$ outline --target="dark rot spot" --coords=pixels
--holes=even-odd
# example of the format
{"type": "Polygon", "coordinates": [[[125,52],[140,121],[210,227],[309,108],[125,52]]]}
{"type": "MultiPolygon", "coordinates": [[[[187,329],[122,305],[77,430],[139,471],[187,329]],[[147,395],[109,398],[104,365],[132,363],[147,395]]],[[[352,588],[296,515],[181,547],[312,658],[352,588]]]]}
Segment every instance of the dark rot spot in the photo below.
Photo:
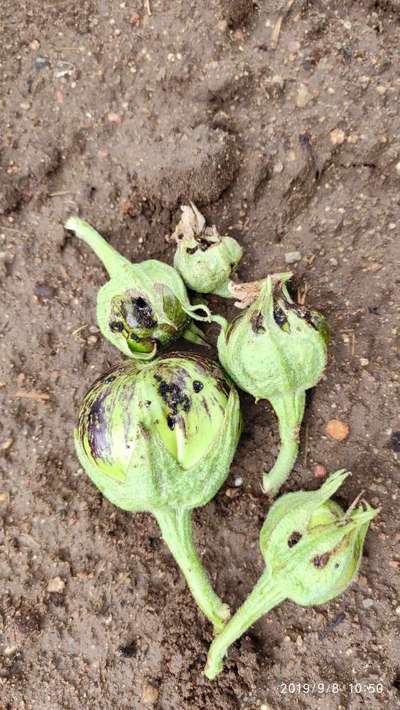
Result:
{"type": "Polygon", "coordinates": [[[294,546],[301,540],[302,536],[301,532],[295,531],[289,536],[287,543],[289,547],[290,548],[294,546]]]}
{"type": "Polygon", "coordinates": [[[174,430],[175,426],[175,419],[173,416],[169,415],[167,417],[167,424],[170,430],[174,430]]]}
{"type": "Polygon", "coordinates": [[[160,380],[158,389],[161,396],[165,403],[168,407],[172,416],[177,415],[180,410],[187,412],[190,410],[191,404],[190,398],[177,383],[169,383],[163,380],[160,380]]]}
{"type": "Polygon", "coordinates": [[[199,247],[197,246],[196,246],[192,248],[188,247],[186,248],[186,252],[191,255],[192,255],[197,252],[197,251],[199,247]]]}
{"type": "Polygon", "coordinates": [[[199,392],[203,389],[204,386],[202,382],[196,380],[194,381],[193,382],[193,388],[194,392],[198,393],[199,392]]]}
{"type": "Polygon", "coordinates": [[[116,376],[114,375],[112,375],[104,379],[104,384],[111,384],[116,378],[116,376]]]}
{"type": "Polygon", "coordinates": [[[260,334],[266,331],[263,325],[263,317],[261,313],[254,313],[251,319],[251,325],[252,329],[255,334],[260,334]]]}
{"type": "Polygon", "coordinates": [[[396,431],[392,433],[390,440],[390,445],[391,449],[397,453],[399,453],[400,451],[400,431],[396,431]]]}
{"type": "Polygon", "coordinates": [[[105,410],[105,401],[107,397],[107,392],[102,392],[92,403],[88,414],[87,427],[87,432],[88,440],[92,456],[98,460],[106,457],[109,453],[109,439],[108,435],[109,431],[107,418],[105,410]]]}
{"type": "Polygon", "coordinates": [[[109,326],[112,332],[117,332],[121,333],[123,331],[124,327],[123,323],[120,321],[114,321],[110,322],[109,326]]]}
{"type": "Polygon", "coordinates": [[[328,552],[321,555],[319,555],[315,556],[312,560],[312,564],[317,568],[322,568],[326,566],[329,560],[330,556],[330,552],[328,552]]]}
{"type": "Polygon", "coordinates": [[[137,652],[137,645],[135,641],[132,641],[132,642],[125,646],[121,646],[118,648],[118,652],[122,657],[127,658],[131,658],[135,656],[137,652]]]}
{"type": "Polygon", "coordinates": [[[131,300],[134,308],[134,316],[136,321],[138,325],[146,329],[152,329],[157,326],[157,322],[154,318],[153,310],[151,306],[143,297],[138,297],[131,300]]]}
{"type": "Polygon", "coordinates": [[[285,312],[277,305],[275,305],[273,311],[273,316],[276,323],[279,327],[281,327],[287,322],[287,318],[285,312]]]}

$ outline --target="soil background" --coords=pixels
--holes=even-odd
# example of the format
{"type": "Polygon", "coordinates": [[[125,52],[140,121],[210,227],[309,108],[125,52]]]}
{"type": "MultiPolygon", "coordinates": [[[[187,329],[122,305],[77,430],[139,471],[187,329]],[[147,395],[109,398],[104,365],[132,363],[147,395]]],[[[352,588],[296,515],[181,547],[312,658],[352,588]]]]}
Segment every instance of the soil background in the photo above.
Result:
{"type": "MultiPolygon", "coordinates": [[[[399,379],[400,85],[399,70],[400,2],[387,0],[266,2],[243,0],[197,2],[149,0],[151,16],[139,0],[8,0],[0,0],[0,203],[1,353],[0,704],[1,710],[177,709],[400,708],[399,485],[399,379]],[[235,236],[246,250],[238,275],[245,281],[288,268],[284,256],[296,251],[295,282],[306,301],[326,313],[332,333],[329,365],[322,383],[308,397],[299,459],[285,490],[317,488],[316,463],[330,471],[345,466],[353,472],[338,497],[347,506],[361,490],[381,511],[368,536],[361,573],[346,594],[320,607],[305,610],[287,601],[258,623],[231,649],[223,674],[212,684],[202,674],[211,632],[192,600],[150,514],[128,515],[104,500],[79,467],[73,448],[72,430],[81,397],[92,381],[121,357],[97,332],[94,297],[106,274],[92,253],[62,228],[71,213],[85,217],[124,254],[137,262],[151,256],[171,262],[173,249],[164,237],[175,228],[181,204],[191,199],[218,228],[235,236]],[[326,436],[325,425],[333,417],[349,425],[349,437],[340,443],[326,436]],[[320,684],[312,693],[287,688],[290,682],[320,684]],[[279,17],[283,17],[276,48],[273,33],[279,17]]],[[[262,569],[257,537],[269,505],[260,491],[260,473],[272,465],[278,448],[277,424],[270,408],[243,395],[244,431],[229,479],[214,501],[194,514],[196,540],[217,591],[234,609],[244,600],[262,569]]],[[[226,304],[213,297],[211,307],[226,313],[226,304]]]]}

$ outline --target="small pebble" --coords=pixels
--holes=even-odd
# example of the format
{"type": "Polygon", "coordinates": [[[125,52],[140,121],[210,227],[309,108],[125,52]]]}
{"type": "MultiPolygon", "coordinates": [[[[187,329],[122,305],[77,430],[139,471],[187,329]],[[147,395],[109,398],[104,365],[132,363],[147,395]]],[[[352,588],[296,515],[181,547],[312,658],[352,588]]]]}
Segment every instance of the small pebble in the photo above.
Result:
{"type": "Polygon", "coordinates": [[[45,67],[49,66],[50,63],[48,57],[38,56],[35,59],[34,64],[35,70],[38,72],[45,68],[45,67]]]}
{"type": "Polygon", "coordinates": [[[9,438],[0,444],[0,450],[2,451],[6,451],[12,446],[13,442],[13,438],[9,438]]]}
{"type": "Polygon", "coordinates": [[[326,425],[325,430],[328,435],[332,438],[338,441],[343,441],[348,437],[349,433],[349,428],[347,424],[340,420],[332,419],[326,425]]]}
{"type": "Polygon", "coordinates": [[[234,479],[234,483],[235,487],[239,487],[242,486],[243,482],[243,478],[242,477],[238,477],[234,479]]]}
{"type": "Polygon", "coordinates": [[[30,48],[35,51],[36,49],[37,51],[40,47],[40,42],[36,39],[34,39],[30,44],[30,48]]]}
{"type": "Polygon", "coordinates": [[[274,164],[273,168],[273,172],[277,174],[279,174],[283,171],[284,167],[282,163],[283,162],[278,161],[274,164]]]}
{"type": "Polygon", "coordinates": [[[130,24],[135,27],[139,26],[140,22],[140,18],[139,14],[135,13],[133,13],[130,18],[130,24]]]}
{"type": "Polygon", "coordinates": [[[95,335],[90,335],[87,339],[87,343],[91,345],[93,345],[97,343],[98,341],[98,337],[95,335]]]}
{"type": "Polygon", "coordinates": [[[11,645],[13,646],[8,646],[4,648],[3,654],[6,656],[11,656],[15,654],[18,648],[16,645],[11,645]]]}
{"type": "Polygon", "coordinates": [[[107,120],[111,123],[119,125],[121,125],[123,121],[123,116],[120,114],[114,112],[110,112],[107,116],[107,120]]]}
{"type": "Polygon", "coordinates": [[[63,591],[65,586],[65,582],[58,576],[48,581],[47,590],[51,593],[59,593],[63,591]]]}
{"type": "Polygon", "coordinates": [[[374,600],[369,598],[367,598],[362,600],[362,605],[364,609],[368,609],[372,607],[374,604],[374,600]]]}
{"type": "Polygon", "coordinates": [[[333,145],[340,145],[344,143],[346,137],[344,131],[340,129],[336,128],[330,132],[330,139],[333,145]]]}
{"type": "Polygon", "coordinates": [[[237,489],[233,488],[229,488],[225,491],[225,494],[228,498],[232,499],[237,497],[239,495],[239,491],[237,489]]]}
{"type": "Polygon", "coordinates": [[[363,367],[365,367],[369,365],[369,361],[368,358],[360,358],[360,365],[363,367]]]}
{"type": "Polygon", "coordinates": [[[321,464],[316,464],[314,467],[313,471],[314,477],[319,478],[323,478],[327,475],[327,471],[326,467],[321,464]]]}
{"type": "Polygon", "coordinates": [[[313,97],[306,85],[302,83],[299,85],[296,98],[296,106],[299,108],[305,108],[309,104],[313,97]]]}
{"type": "Polygon", "coordinates": [[[288,264],[292,264],[297,262],[301,260],[302,256],[300,252],[299,251],[295,251],[293,252],[289,252],[285,254],[285,263],[288,264]]]}
{"type": "Polygon", "coordinates": [[[149,681],[145,680],[143,685],[142,692],[142,699],[144,704],[150,705],[154,705],[157,701],[159,697],[159,690],[153,685],[149,681]]]}
{"type": "Polygon", "coordinates": [[[398,162],[395,167],[397,173],[400,177],[400,162],[398,162]]]}

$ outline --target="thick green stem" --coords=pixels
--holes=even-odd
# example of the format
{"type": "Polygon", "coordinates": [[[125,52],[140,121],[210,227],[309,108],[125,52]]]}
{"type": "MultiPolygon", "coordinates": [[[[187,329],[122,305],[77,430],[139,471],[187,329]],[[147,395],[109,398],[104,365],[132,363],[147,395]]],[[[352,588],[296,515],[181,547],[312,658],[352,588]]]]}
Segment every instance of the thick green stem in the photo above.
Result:
{"type": "Polygon", "coordinates": [[[209,679],[213,679],[223,670],[223,659],[230,645],[237,639],[254,623],[274,607],[281,603],[287,597],[283,591],[283,585],[276,582],[272,582],[269,574],[265,571],[258,581],[250,594],[242,605],[226,625],[224,629],[215,639],[212,643],[209,650],[205,674],[209,679]]]}
{"type": "Polygon", "coordinates": [[[192,535],[192,511],[177,511],[170,509],[164,509],[155,513],[163,538],[185,578],[192,594],[196,602],[206,617],[210,620],[214,627],[214,632],[217,633],[221,631],[230,615],[229,607],[223,603],[214,591],[194,545],[192,535]]]}
{"type": "Polygon", "coordinates": [[[230,279],[227,279],[227,280],[223,282],[211,292],[215,295],[225,298],[230,298],[228,299],[236,298],[235,294],[233,292],[230,287],[230,283],[231,283],[230,279]]]}
{"type": "Polygon", "coordinates": [[[102,262],[111,277],[115,276],[122,265],[126,263],[126,259],[119,254],[92,226],[85,221],[77,217],[72,217],[67,220],[64,226],[68,230],[73,232],[81,239],[88,244],[102,262]]]}
{"type": "Polygon", "coordinates": [[[289,476],[293,468],[298,454],[299,442],[299,433],[302,420],[304,415],[305,401],[305,390],[295,392],[271,399],[269,400],[276,413],[279,423],[279,429],[281,444],[279,453],[276,461],[272,469],[263,475],[263,486],[264,492],[272,496],[276,495],[279,489],[289,476]]]}

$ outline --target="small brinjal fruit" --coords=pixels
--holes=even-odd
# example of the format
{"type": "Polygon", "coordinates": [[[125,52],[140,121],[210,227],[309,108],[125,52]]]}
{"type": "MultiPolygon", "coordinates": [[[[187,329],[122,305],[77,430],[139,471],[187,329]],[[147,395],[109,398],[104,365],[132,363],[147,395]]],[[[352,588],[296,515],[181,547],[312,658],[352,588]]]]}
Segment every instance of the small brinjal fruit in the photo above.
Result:
{"type": "Polygon", "coordinates": [[[323,604],[341,594],[355,578],[361,562],[364,541],[370,522],[380,512],[363,502],[357,507],[357,499],[345,513],[340,506],[330,499],[349,474],[342,469],[330,476],[320,489],[312,492],[299,492],[284,494],[271,508],[260,533],[260,546],[266,567],[247,599],[229,621],[222,632],[211,644],[205,674],[212,680],[223,669],[223,659],[230,645],[261,617],[287,599],[305,607],[323,604]]]}
{"type": "Polygon", "coordinates": [[[191,305],[182,279],[174,268],[160,261],[151,259],[138,263],[132,263],[116,251],[96,230],[83,220],[77,217],[70,217],[64,227],[74,233],[91,247],[103,264],[108,272],[110,279],[99,291],[97,297],[97,320],[102,334],[126,355],[132,358],[143,359],[152,359],[161,347],[170,343],[182,336],[193,342],[205,342],[200,330],[190,319],[210,320],[210,313],[206,305],[191,305]]]}
{"type": "Polygon", "coordinates": [[[228,298],[236,297],[230,287],[230,280],[243,254],[242,248],[234,238],[220,235],[215,227],[206,227],[205,219],[192,202],[190,206],[186,205],[182,206],[182,217],[172,236],[177,241],[177,247],[174,257],[174,265],[188,287],[199,293],[211,293],[228,298]]]}
{"type": "Polygon", "coordinates": [[[81,406],[75,436],[76,449],[81,465],[105,497],[118,507],[130,512],[149,511],[157,518],[164,539],[181,570],[198,605],[217,631],[221,630],[230,612],[213,590],[194,545],[192,537],[192,510],[205,504],[213,498],[227,477],[240,435],[241,420],[238,394],[234,386],[213,361],[193,355],[168,354],[151,362],[129,361],[119,365],[96,381],[85,396],[81,406]]]}
{"type": "Polygon", "coordinates": [[[278,417],[281,446],[278,457],[271,471],[263,475],[263,490],[273,497],[288,477],[297,458],[299,442],[299,432],[304,413],[306,390],[316,385],[323,374],[327,359],[328,331],[324,317],[316,311],[294,303],[289,294],[285,284],[292,274],[280,274],[280,281],[270,276],[266,279],[253,303],[229,324],[222,316],[212,316],[222,326],[218,341],[218,354],[222,365],[237,385],[254,396],[256,400],[268,399],[278,417]]]}

